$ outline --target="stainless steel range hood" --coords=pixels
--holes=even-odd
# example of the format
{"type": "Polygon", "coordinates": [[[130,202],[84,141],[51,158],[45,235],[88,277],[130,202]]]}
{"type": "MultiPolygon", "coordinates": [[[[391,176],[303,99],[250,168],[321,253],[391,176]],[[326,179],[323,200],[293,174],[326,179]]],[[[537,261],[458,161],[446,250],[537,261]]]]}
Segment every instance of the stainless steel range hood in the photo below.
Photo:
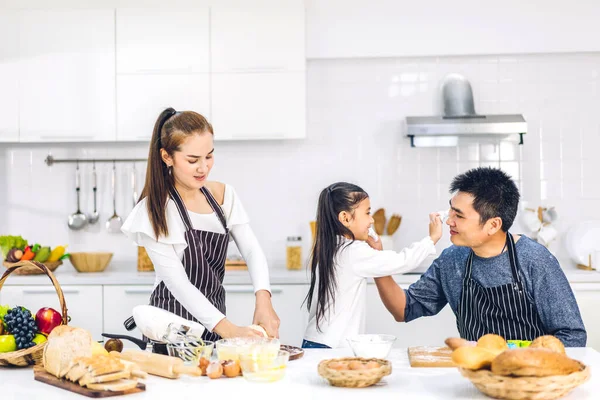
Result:
{"type": "Polygon", "coordinates": [[[475,113],[472,91],[470,84],[463,76],[452,74],[446,77],[442,86],[444,106],[444,116],[406,116],[407,130],[407,135],[411,140],[411,146],[415,147],[420,146],[434,147],[443,146],[455,146],[460,142],[466,140],[480,142],[497,142],[501,140],[517,141],[519,144],[523,144],[523,137],[527,129],[527,124],[523,116],[519,114],[509,115],[479,115],[475,113]]]}

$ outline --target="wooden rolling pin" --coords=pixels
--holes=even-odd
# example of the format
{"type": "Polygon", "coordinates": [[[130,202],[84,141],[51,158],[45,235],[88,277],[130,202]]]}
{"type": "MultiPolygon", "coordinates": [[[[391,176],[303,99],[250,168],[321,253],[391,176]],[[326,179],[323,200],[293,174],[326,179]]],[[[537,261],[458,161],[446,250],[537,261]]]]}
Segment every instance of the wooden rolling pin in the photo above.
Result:
{"type": "Polygon", "coordinates": [[[175,357],[138,350],[128,349],[121,353],[113,351],[109,353],[118,358],[136,363],[144,371],[150,374],[172,379],[177,379],[181,374],[196,376],[201,376],[201,371],[198,366],[190,365],[184,365],[184,361],[179,358],[175,357]]]}

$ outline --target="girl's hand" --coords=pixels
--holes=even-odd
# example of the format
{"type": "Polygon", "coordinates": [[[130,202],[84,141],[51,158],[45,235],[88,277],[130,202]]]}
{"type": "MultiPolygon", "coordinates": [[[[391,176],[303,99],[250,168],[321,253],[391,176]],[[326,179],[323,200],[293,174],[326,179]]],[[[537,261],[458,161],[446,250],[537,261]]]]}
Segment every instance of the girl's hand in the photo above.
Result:
{"type": "Polygon", "coordinates": [[[366,242],[371,247],[376,250],[383,250],[382,243],[380,239],[376,240],[371,236],[369,235],[366,242]]]}
{"type": "Polygon", "coordinates": [[[278,338],[279,336],[279,332],[280,320],[273,307],[271,301],[271,296],[269,292],[265,290],[261,290],[256,293],[256,305],[253,320],[253,324],[262,326],[266,331],[268,336],[278,338]]]}
{"type": "Polygon", "coordinates": [[[429,214],[430,223],[429,224],[429,235],[435,245],[438,242],[442,235],[442,231],[443,225],[439,214],[438,212],[429,214]]]}

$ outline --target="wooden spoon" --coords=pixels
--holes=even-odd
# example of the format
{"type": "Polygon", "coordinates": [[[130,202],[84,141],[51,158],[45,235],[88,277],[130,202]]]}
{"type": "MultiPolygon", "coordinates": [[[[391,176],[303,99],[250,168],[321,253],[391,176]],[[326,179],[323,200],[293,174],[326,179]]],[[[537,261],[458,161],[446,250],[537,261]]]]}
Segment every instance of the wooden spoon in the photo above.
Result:
{"type": "Polygon", "coordinates": [[[386,220],[385,213],[385,209],[383,208],[379,208],[381,209],[376,210],[374,214],[373,215],[375,232],[380,236],[384,234],[385,224],[386,220]]]}
{"type": "Polygon", "coordinates": [[[391,236],[392,235],[396,232],[399,227],[401,223],[402,218],[401,216],[397,214],[393,214],[390,219],[387,226],[387,234],[391,236]]]}

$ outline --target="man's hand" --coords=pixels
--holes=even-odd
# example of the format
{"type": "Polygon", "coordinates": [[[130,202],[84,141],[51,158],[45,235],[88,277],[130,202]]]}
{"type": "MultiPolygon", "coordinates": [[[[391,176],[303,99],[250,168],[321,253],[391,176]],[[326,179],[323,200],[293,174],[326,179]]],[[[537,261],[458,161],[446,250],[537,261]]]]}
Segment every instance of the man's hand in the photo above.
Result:
{"type": "Polygon", "coordinates": [[[271,294],[265,290],[259,290],[256,294],[256,302],[253,320],[253,324],[262,326],[266,331],[268,336],[278,338],[279,336],[279,332],[280,320],[273,307],[271,301],[271,294]]]}

